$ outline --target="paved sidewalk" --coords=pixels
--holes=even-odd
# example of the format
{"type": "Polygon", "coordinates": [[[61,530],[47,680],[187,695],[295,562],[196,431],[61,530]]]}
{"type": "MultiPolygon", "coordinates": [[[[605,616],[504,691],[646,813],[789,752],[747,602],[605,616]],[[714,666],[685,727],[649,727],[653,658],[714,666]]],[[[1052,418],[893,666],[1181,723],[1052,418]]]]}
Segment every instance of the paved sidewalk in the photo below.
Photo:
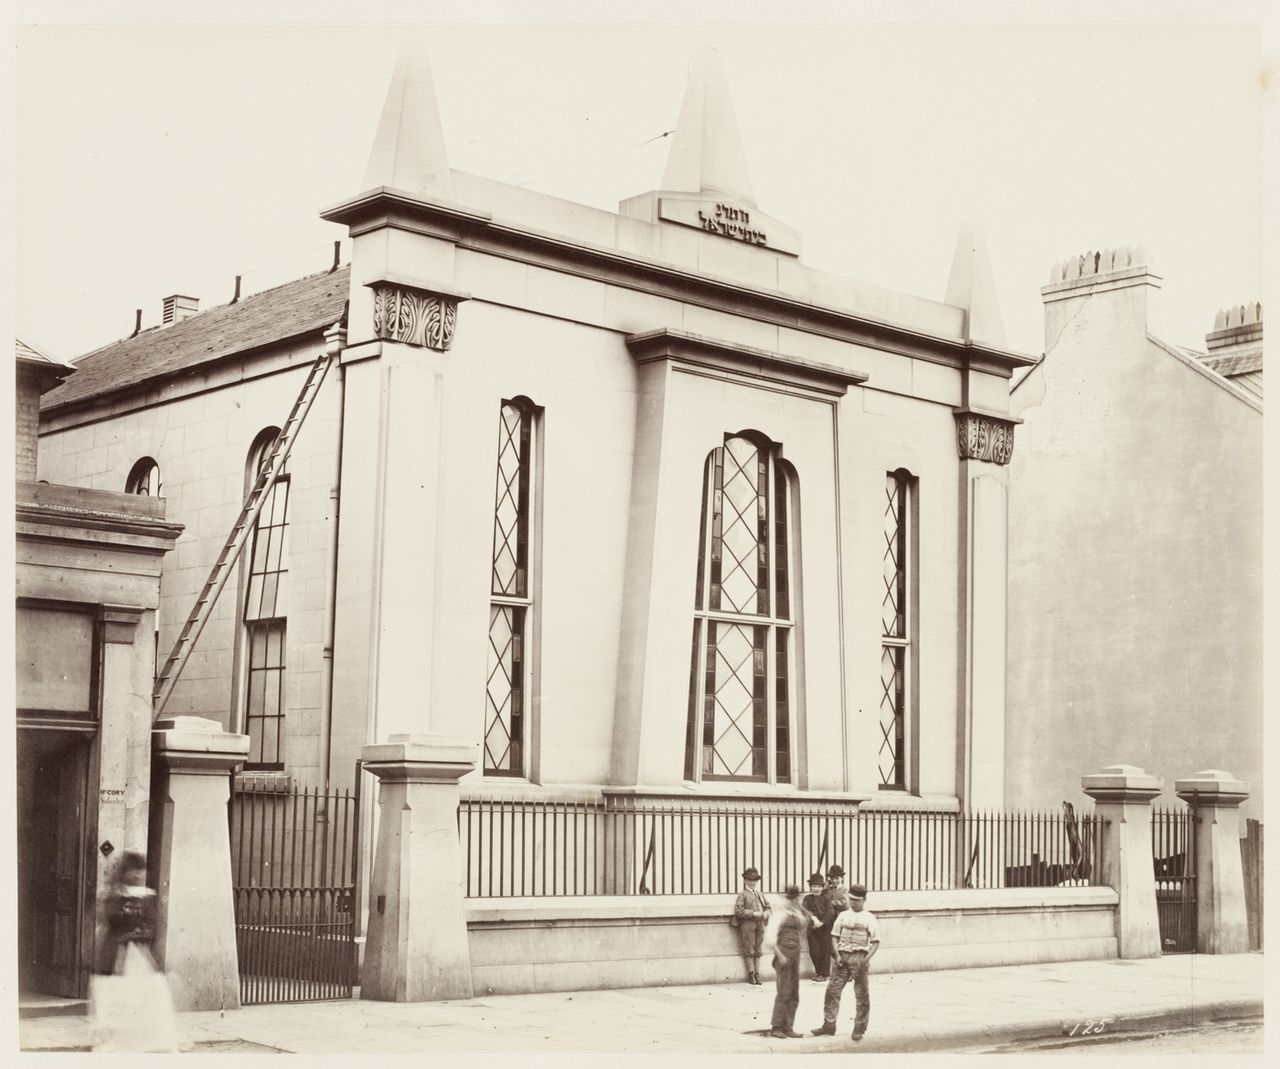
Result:
{"type": "MultiPolygon", "coordinates": [[[[808,1031],[820,1024],[824,985],[805,979],[796,1024],[804,1040],[776,1040],[767,1037],[774,992],[771,984],[668,987],[484,997],[455,1003],[399,1004],[357,1000],[250,1007],[235,1011],[184,1013],[180,1027],[195,1051],[266,1050],[311,1054],[378,1053],[600,1052],[813,1053],[852,1050],[853,991],[847,987],[836,1037],[809,1037],[808,1031]]],[[[925,1051],[1062,1035],[1072,1027],[1106,1020],[1102,1034],[1262,1014],[1264,957],[1261,953],[1223,956],[1174,956],[1134,961],[1111,960],[872,975],[873,1007],[869,1031],[857,1051],[925,1051]]],[[[23,1050],[81,1050],[91,1043],[89,1020],[78,1015],[21,1020],[20,1040],[23,1050]]]]}

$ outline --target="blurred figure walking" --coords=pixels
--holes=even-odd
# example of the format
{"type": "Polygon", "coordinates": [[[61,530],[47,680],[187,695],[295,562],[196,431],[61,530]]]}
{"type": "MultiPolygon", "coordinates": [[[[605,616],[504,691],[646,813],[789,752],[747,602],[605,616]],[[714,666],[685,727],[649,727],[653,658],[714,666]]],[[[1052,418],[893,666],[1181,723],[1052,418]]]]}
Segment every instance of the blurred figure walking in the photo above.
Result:
{"type": "Polygon", "coordinates": [[[157,897],[154,890],[146,886],[146,860],[141,854],[126,851],[118,861],[102,905],[103,927],[97,946],[91,996],[97,1041],[94,1049],[103,1052],[176,1052],[179,1048],[172,998],[165,976],[157,970],[151,948],[156,932],[157,897]]]}
{"type": "Polygon", "coordinates": [[[805,935],[822,923],[800,903],[800,888],[793,883],[785,888],[785,903],[770,926],[769,940],[775,948],[773,962],[775,970],[776,992],[770,1036],[774,1038],[800,1038],[800,1033],[794,1031],[794,1022],[799,1000],[799,979],[800,957],[805,935]]]}

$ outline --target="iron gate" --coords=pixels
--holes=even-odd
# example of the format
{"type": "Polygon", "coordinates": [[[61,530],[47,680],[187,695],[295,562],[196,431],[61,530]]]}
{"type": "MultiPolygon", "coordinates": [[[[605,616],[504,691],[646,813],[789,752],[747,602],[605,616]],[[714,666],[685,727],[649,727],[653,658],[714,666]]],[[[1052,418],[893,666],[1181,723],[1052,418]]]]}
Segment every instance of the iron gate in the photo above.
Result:
{"type": "Polygon", "coordinates": [[[1197,942],[1196,831],[1197,819],[1189,808],[1152,811],[1152,842],[1157,908],[1162,949],[1165,954],[1195,953],[1197,942]]]}
{"type": "Polygon", "coordinates": [[[237,949],[242,1005],[351,998],[357,975],[356,922],[360,774],[357,770],[355,791],[322,792],[246,773],[234,778],[229,812],[237,949]]]}

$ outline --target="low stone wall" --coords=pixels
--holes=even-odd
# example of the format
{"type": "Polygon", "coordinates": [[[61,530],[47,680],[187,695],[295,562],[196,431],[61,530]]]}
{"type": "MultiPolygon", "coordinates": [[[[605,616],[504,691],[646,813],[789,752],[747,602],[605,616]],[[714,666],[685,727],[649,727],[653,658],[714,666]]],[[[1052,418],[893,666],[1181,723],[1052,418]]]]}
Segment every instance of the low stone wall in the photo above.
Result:
{"type": "MultiPolygon", "coordinates": [[[[469,900],[467,910],[474,989],[477,995],[741,981],[745,970],[737,948],[737,932],[727,923],[734,899],[722,896],[577,897],[469,900]]],[[[883,944],[872,966],[878,973],[1116,957],[1117,892],[1109,888],[1065,887],[1025,889],[898,892],[876,893],[868,905],[881,920],[883,944]]],[[[768,953],[762,960],[762,978],[772,977],[768,953]]]]}

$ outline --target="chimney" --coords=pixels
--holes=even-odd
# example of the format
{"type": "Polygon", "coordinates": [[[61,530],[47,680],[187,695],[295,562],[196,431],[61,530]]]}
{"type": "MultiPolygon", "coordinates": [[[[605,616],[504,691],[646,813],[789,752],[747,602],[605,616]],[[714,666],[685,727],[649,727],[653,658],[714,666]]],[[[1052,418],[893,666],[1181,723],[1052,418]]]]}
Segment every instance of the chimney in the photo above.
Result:
{"type": "Polygon", "coordinates": [[[164,298],[162,323],[166,325],[182,320],[196,314],[199,310],[199,298],[175,294],[164,298]]]}
{"type": "Polygon", "coordinates": [[[1158,332],[1163,278],[1154,269],[1145,250],[1140,246],[1086,252],[1054,265],[1049,283],[1041,289],[1045,312],[1045,350],[1051,351],[1067,328],[1110,331],[1122,334],[1158,332]]]}
{"type": "Polygon", "coordinates": [[[1243,347],[1261,346],[1263,331],[1263,311],[1261,301],[1220,310],[1216,315],[1213,330],[1205,336],[1206,347],[1213,356],[1225,355],[1243,347]]]}

